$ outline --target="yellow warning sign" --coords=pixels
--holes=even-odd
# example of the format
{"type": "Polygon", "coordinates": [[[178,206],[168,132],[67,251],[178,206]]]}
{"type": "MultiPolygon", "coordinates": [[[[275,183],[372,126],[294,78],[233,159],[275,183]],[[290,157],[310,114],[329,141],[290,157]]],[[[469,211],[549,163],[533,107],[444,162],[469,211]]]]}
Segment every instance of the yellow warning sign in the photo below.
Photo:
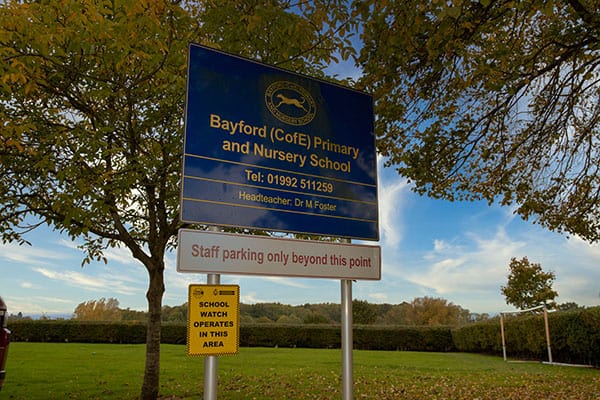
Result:
{"type": "Polygon", "coordinates": [[[187,354],[191,356],[204,356],[237,354],[239,349],[239,285],[201,285],[189,285],[188,305],[187,354]]]}

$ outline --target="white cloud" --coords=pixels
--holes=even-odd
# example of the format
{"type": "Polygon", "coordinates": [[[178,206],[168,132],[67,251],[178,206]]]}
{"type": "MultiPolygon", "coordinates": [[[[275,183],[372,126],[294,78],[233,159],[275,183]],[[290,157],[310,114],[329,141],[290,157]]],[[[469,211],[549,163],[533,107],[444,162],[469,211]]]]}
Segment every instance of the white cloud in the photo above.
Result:
{"type": "Polygon", "coordinates": [[[246,304],[253,304],[267,302],[266,300],[258,298],[256,292],[250,292],[239,296],[241,297],[240,302],[246,304]]]}
{"type": "Polygon", "coordinates": [[[94,276],[87,274],[72,271],[58,270],[54,270],[38,267],[33,269],[36,272],[49,279],[86,290],[96,292],[103,292],[112,291],[119,294],[127,295],[140,294],[140,289],[131,285],[133,281],[127,276],[111,274],[106,274],[102,276],[94,276]]]}
{"type": "Polygon", "coordinates": [[[368,294],[368,297],[376,302],[384,302],[388,300],[388,296],[386,293],[380,292],[378,293],[372,293],[368,294]]]}
{"type": "Polygon", "coordinates": [[[20,287],[24,289],[36,289],[40,287],[39,285],[33,284],[34,283],[23,281],[25,282],[21,282],[20,287]]]}
{"type": "Polygon", "coordinates": [[[310,289],[311,286],[304,284],[305,280],[300,280],[297,278],[275,277],[265,276],[261,276],[260,279],[264,279],[282,286],[298,288],[303,289],[310,289]]]}
{"type": "Polygon", "coordinates": [[[596,243],[592,244],[585,241],[578,236],[574,236],[567,240],[567,248],[575,254],[582,254],[595,260],[600,263],[600,243],[596,243]]]}
{"type": "Polygon", "coordinates": [[[56,281],[60,281],[75,286],[83,286],[89,289],[101,288],[103,285],[98,279],[92,278],[88,275],[85,275],[80,273],[68,271],[58,271],[52,270],[45,268],[38,267],[33,270],[41,274],[45,277],[56,281]]]}
{"type": "Polygon", "coordinates": [[[435,239],[434,242],[434,246],[433,253],[441,253],[450,248],[449,244],[447,243],[446,242],[446,241],[438,239],[435,239]]]}
{"type": "MultiPolygon", "coordinates": [[[[103,251],[103,254],[107,261],[112,261],[117,262],[123,264],[141,264],[141,262],[133,257],[129,249],[125,247],[120,247],[119,246],[112,248],[108,248],[103,251]]],[[[73,250],[77,250],[83,253],[83,250],[79,246],[82,244],[69,240],[65,239],[61,239],[60,244],[65,247],[73,250]]]]}
{"type": "Polygon", "coordinates": [[[117,248],[110,248],[103,251],[104,255],[108,261],[114,261],[118,262],[122,264],[137,264],[142,265],[140,261],[133,257],[129,249],[125,248],[115,247],[117,248]]]}
{"type": "Polygon", "coordinates": [[[440,294],[448,294],[469,291],[484,291],[496,289],[498,294],[507,272],[507,267],[511,257],[524,246],[523,242],[513,240],[507,236],[505,230],[500,227],[492,238],[482,238],[469,233],[467,237],[471,240],[468,246],[452,245],[442,240],[434,240],[433,250],[424,255],[425,264],[423,268],[408,274],[407,279],[416,284],[430,288],[440,294]]]}
{"type": "Polygon", "coordinates": [[[58,297],[38,296],[12,296],[9,298],[3,298],[7,304],[9,314],[16,314],[20,312],[28,316],[46,314],[69,314],[71,310],[75,309],[71,305],[71,300],[58,297]]]}
{"type": "Polygon", "coordinates": [[[47,264],[48,260],[64,259],[64,254],[57,251],[26,245],[19,245],[15,243],[8,243],[4,244],[0,244],[0,258],[7,260],[7,261],[33,265],[47,264]]]}
{"type": "Polygon", "coordinates": [[[410,191],[408,183],[404,180],[399,178],[390,182],[380,182],[378,195],[379,199],[379,209],[380,231],[382,234],[383,244],[390,247],[395,247],[402,240],[403,228],[400,216],[404,202],[403,197],[410,191]]]}

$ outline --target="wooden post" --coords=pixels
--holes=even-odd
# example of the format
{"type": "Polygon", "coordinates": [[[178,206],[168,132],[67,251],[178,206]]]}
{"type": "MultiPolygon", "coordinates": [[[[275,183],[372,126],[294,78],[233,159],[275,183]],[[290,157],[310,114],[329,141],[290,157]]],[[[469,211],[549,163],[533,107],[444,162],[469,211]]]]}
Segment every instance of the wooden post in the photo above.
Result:
{"type": "Polygon", "coordinates": [[[547,347],[549,363],[552,364],[553,362],[551,348],[550,335],[548,319],[548,314],[547,307],[544,305],[543,309],[544,315],[545,328],[546,336],[547,347]]]}
{"type": "Polygon", "coordinates": [[[501,313],[500,314],[501,335],[502,345],[503,357],[504,361],[507,361],[506,346],[505,334],[504,327],[504,315],[505,314],[501,313]]]}

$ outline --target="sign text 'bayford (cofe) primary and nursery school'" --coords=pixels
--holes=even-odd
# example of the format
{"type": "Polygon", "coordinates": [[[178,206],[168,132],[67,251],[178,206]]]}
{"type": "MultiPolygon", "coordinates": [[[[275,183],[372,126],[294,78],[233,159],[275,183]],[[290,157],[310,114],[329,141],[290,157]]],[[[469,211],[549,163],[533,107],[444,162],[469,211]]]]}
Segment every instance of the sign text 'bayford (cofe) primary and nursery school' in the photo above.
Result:
{"type": "Polygon", "coordinates": [[[367,94],[196,45],[190,45],[181,213],[182,222],[255,228],[275,231],[292,232],[373,240],[378,240],[377,178],[372,97],[367,94]]]}
{"type": "Polygon", "coordinates": [[[381,251],[379,246],[364,245],[276,238],[253,235],[242,235],[182,229],[179,232],[177,254],[177,271],[182,272],[195,273],[240,274],[301,277],[364,280],[381,280],[381,251]]]}

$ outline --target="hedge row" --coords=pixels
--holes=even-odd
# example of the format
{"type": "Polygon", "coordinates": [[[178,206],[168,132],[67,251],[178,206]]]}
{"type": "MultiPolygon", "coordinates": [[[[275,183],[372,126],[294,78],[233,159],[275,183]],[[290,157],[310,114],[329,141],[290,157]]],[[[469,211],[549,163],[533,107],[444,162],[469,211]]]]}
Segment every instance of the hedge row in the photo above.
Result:
{"type": "MultiPolygon", "coordinates": [[[[449,327],[407,327],[355,326],[353,330],[353,345],[354,349],[375,350],[396,350],[446,352],[455,350],[452,340],[452,335],[449,327]]],[[[341,348],[341,330],[340,326],[318,325],[282,325],[259,324],[255,325],[242,326],[240,332],[240,345],[250,347],[275,347],[334,348],[341,348]]]]}
{"type": "Polygon", "coordinates": [[[145,343],[146,339],[146,325],[142,323],[123,323],[76,321],[70,320],[20,320],[18,321],[9,321],[8,328],[11,332],[11,341],[22,342],[69,342],[92,343],[145,343]]]}
{"type": "MultiPolygon", "coordinates": [[[[550,344],[553,362],[600,366],[600,307],[549,314],[548,319],[550,334],[550,344]]],[[[548,352],[543,314],[519,317],[510,317],[505,320],[505,334],[507,358],[520,359],[548,360],[548,352]]],[[[502,344],[499,317],[495,319],[463,327],[452,331],[453,341],[458,351],[465,352],[477,352],[498,355],[502,355],[502,344]]]]}
{"type": "MultiPolygon", "coordinates": [[[[10,322],[9,327],[12,333],[10,341],[50,342],[115,343],[144,343],[146,339],[146,325],[141,323],[107,323],[69,320],[59,321],[45,320],[41,321],[24,320],[10,322]]],[[[411,327],[379,327],[355,326],[353,331],[354,349],[387,350],[440,351],[454,351],[451,330],[446,327],[417,328],[411,327]]],[[[340,326],[320,325],[295,325],[258,324],[254,325],[243,325],[240,329],[240,347],[274,347],[341,348],[341,330],[340,326]]],[[[178,324],[163,324],[161,334],[161,343],[186,344],[187,326],[178,324]]]]}
{"type": "MultiPolygon", "coordinates": [[[[354,349],[429,351],[438,352],[457,351],[502,355],[502,347],[499,317],[494,319],[453,329],[446,327],[417,327],[353,326],[354,349]]],[[[146,339],[146,325],[141,323],[103,323],[66,320],[62,321],[44,321],[21,320],[9,322],[9,328],[12,332],[11,341],[53,342],[136,343],[144,343],[146,339]]],[[[569,312],[550,314],[549,321],[553,361],[600,366],[600,306],[569,312]]],[[[274,347],[341,348],[341,330],[339,326],[314,325],[257,324],[253,325],[242,325],[240,331],[240,345],[244,347],[274,347]]],[[[505,324],[507,354],[508,358],[547,360],[547,349],[543,315],[508,318],[505,324]]],[[[186,325],[162,324],[162,343],[185,344],[187,332],[186,325]]]]}

